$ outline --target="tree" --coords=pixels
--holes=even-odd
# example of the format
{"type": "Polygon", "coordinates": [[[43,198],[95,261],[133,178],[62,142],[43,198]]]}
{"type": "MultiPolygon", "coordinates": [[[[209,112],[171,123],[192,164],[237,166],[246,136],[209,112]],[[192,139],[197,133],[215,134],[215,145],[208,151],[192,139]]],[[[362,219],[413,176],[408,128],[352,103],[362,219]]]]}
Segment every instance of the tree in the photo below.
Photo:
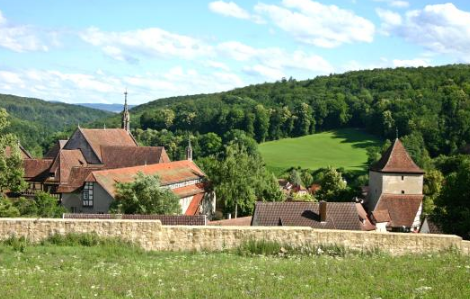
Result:
{"type": "Polygon", "coordinates": [[[440,194],[435,201],[437,213],[436,214],[436,220],[440,223],[443,230],[447,233],[456,234],[467,240],[470,240],[470,161],[461,164],[455,173],[453,173],[446,177],[446,182],[440,194]]]}
{"type": "Polygon", "coordinates": [[[304,103],[300,103],[296,108],[295,112],[295,116],[294,129],[296,136],[302,136],[307,135],[312,131],[310,130],[315,131],[311,129],[313,118],[312,120],[312,115],[311,108],[308,104],[304,103]]]}
{"type": "Polygon", "coordinates": [[[320,184],[320,190],[316,191],[316,196],[319,200],[332,201],[339,201],[337,198],[342,197],[342,193],[346,191],[347,187],[346,183],[339,172],[335,169],[329,166],[325,171],[323,178],[320,184]]]}
{"type": "Polygon", "coordinates": [[[115,200],[112,204],[110,210],[115,213],[134,214],[181,214],[181,207],[179,203],[179,198],[169,189],[160,187],[160,180],[158,176],[150,176],[139,172],[136,176],[133,182],[127,183],[116,183],[116,195],[115,200]]]}
{"type": "Polygon", "coordinates": [[[302,184],[302,180],[300,174],[296,171],[298,170],[294,169],[290,172],[289,178],[289,182],[294,185],[297,186],[301,186],[302,184]]]}
{"type": "Polygon", "coordinates": [[[230,212],[236,217],[240,215],[250,215],[254,209],[254,205],[257,200],[272,201],[284,199],[280,192],[277,181],[273,175],[266,171],[261,156],[256,152],[250,154],[244,146],[236,143],[233,143],[226,147],[225,154],[218,158],[212,156],[198,160],[209,179],[211,185],[214,189],[218,198],[224,206],[225,212],[230,212]]]}
{"type": "Polygon", "coordinates": [[[7,134],[3,131],[9,126],[8,115],[5,109],[0,109],[0,192],[7,190],[13,192],[20,192],[27,186],[23,178],[24,173],[20,151],[16,137],[11,134],[7,134]],[[10,150],[10,154],[7,156],[6,152],[7,146],[10,150]]]}
{"type": "Polygon", "coordinates": [[[267,110],[261,105],[257,105],[254,110],[255,116],[254,127],[255,137],[258,142],[264,142],[267,136],[269,128],[269,116],[267,110]]]}
{"type": "Polygon", "coordinates": [[[200,149],[200,154],[199,152],[200,157],[205,157],[210,155],[214,155],[220,152],[222,148],[222,139],[216,134],[211,132],[206,134],[202,135],[198,138],[198,145],[200,149]]]}
{"type": "Polygon", "coordinates": [[[444,176],[439,170],[433,169],[432,170],[428,170],[424,176],[424,181],[423,192],[425,195],[423,206],[423,212],[427,215],[433,214],[434,209],[436,205],[434,203],[436,199],[440,194],[444,180],[444,176]]]}
{"type": "Polygon", "coordinates": [[[46,192],[37,192],[34,198],[37,210],[36,215],[40,217],[52,218],[56,218],[61,217],[64,212],[66,211],[64,207],[59,204],[58,199],[52,196],[46,192]]]}

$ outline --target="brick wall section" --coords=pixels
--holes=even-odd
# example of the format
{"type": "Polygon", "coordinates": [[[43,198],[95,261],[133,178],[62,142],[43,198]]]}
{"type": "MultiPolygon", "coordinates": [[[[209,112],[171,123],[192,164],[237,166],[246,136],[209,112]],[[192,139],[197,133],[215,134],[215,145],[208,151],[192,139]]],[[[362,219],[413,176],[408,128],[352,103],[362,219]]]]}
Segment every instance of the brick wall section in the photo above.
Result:
{"type": "Polygon", "coordinates": [[[245,240],[251,239],[276,241],[294,246],[341,245],[347,248],[360,250],[377,248],[383,251],[396,255],[411,253],[423,253],[436,252],[452,248],[460,250],[466,254],[470,254],[470,242],[462,242],[462,238],[451,235],[409,234],[350,231],[322,230],[303,227],[222,227],[200,226],[162,226],[160,221],[150,220],[96,219],[48,219],[4,218],[0,221],[0,240],[8,238],[12,235],[19,237],[23,236],[36,243],[53,234],[80,233],[96,232],[99,236],[108,237],[116,237],[134,242],[147,250],[161,250],[184,251],[202,250],[215,251],[237,247],[245,240]]]}

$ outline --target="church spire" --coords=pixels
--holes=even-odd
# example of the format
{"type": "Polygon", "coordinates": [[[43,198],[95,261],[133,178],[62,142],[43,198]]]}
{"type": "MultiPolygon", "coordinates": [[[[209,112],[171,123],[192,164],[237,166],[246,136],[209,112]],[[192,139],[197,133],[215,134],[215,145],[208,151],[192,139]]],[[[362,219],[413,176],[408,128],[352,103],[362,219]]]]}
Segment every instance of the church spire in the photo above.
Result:
{"type": "Polygon", "coordinates": [[[188,146],[186,148],[186,159],[192,161],[193,159],[193,150],[191,144],[191,140],[192,139],[188,138],[188,146]]]}
{"type": "Polygon", "coordinates": [[[125,131],[130,132],[130,115],[127,102],[127,93],[128,95],[127,88],[126,89],[124,93],[125,97],[124,109],[122,113],[122,129],[127,130],[125,131]]]}

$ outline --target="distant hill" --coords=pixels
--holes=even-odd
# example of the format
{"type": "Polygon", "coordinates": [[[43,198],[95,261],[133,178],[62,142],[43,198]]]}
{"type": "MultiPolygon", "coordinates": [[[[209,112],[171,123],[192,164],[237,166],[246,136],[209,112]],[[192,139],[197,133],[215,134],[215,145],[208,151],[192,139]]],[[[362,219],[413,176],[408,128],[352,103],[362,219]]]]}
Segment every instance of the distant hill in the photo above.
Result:
{"type": "MultiPolygon", "coordinates": [[[[432,157],[455,154],[470,146],[470,64],[457,64],[432,67],[381,69],[354,71],[326,76],[319,76],[313,79],[298,81],[292,78],[270,83],[257,84],[224,92],[209,94],[202,94],[160,99],[138,106],[131,110],[131,128],[153,129],[160,131],[164,129],[175,135],[186,136],[190,132],[195,135],[213,132],[223,138],[229,131],[242,130],[259,142],[306,135],[315,132],[321,132],[349,127],[360,128],[382,139],[395,139],[398,131],[400,137],[407,137],[406,144],[415,157],[424,156],[426,149],[432,157]]],[[[118,126],[120,121],[119,116],[115,115],[106,121],[107,126],[118,126]]],[[[172,143],[185,139],[174,137],[172,143]]],[[[102,126],[102,120],[93,126],[102,126]]]]}
{"type": "MultiPolygon", "coordinates": [[[[96,109],[100,110],[105,111],[116,113],[120,113],[123,109],[123,105],[121,104],[111,104],[91,103],[78,103],[77,105],[96,109]]],[[[137,105],[128,105],[130,109],[136,106],[137,105]]]]}
{"type": "Polygon", "coordinates": [[[12,95],[0,94],[0,108],[5,108],[10,116],[11,126],[9,131],[16,134],[25,148],[36,155],[40,155],[50,141],[52,134],[59,131],[70,130],[80,124],[82,125],[112,116],[112,113],[81,106],[57,102],[50,102],[38,99],[22,97],[12,95]]]}

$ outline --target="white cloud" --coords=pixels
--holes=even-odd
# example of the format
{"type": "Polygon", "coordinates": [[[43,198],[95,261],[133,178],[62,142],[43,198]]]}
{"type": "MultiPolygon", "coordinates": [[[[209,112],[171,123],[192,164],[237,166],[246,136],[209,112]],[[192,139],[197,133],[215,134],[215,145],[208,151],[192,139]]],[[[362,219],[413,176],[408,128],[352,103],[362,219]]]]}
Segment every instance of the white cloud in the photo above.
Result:
{"type": "Polygon", "coordinates": [[[221,15],[226,16],[232,17],[240,19],[251,20],[257,23],[264,23],[264,20],[260,16],[256,15],[252,15],[248,12],[233,2],[217,1],[209,3],[209,9],[213,12],[221,15]]]}
{"type": "Polygon", "coordinates": [[[48,51],[48,45],[40,39],[45,37],[43,36],[53,33],[48,33],[42,32],[30,26],[16,25],[11,25],[3,15],[0,10],[0,47],[2,47],[16,52],[41,51],[48,51]]]}
{"type": "Polygon", "coordinates": [[[292,70],[298,70],[308,72],[312,75],[315,73],[325,74],[333,72],[333,68],[330,63],[318,55],[308,54],[300,50],[292,52],[288,52],[282,49],[273,47],[271,48],[255,48],[238,42],[232,41],[219,44],[217,48],[219,55],[228,57],[250,65],[242,69],[250,74],[257,74],[270,80],[274,79],[278,80],[282,78],[287,71],[292,70]]]}
{"type": "Polygon", "coordinates": [[[457,56],[460,61],[470,61],[470,13],[465,11],[460,10],[451,3],[446,4],[430,5],[425,6],[423,10],[414,10],[407,12],[401,22],[393,22],[393,18],[384,18],[384,24],[389,32],[402,37],[408,41],[422,46],[428,50],[436,53],[445,54],[451,54],[457,56]]]}
{"type": "Polygon", "coordinates": [[[409,2],[401,0],[372,0],[375,2],[379,2],[386,3],[388,6],[396,8],[406,8],[410,6],[409,2]]]}
{"type": "Polygon", "coordinates": [[[385,35],[389,35],[389,31],[394,27],[401,25],[402,21],[402,19],[401,15],[392,11],[379,8],[377,8],[376,11],[377,14],[382,21],[380,32],[385,35]]]}
{"type": "Polygon", "coordinates": [[[260,3],[255,6],[255,11],[268,17],[275,25],[293,36],[297,41],[321,47],[330,48],[336,47],[346,43],[361,42],[372,42],[375,30],[374,24],[370,21],[362,17],[358,16],[353,12],[348,10],[342,9],[334,5],[326,5],[309,0],[283,0],[281,6],[260,3]]]}
{"type": "Polygon", "coordinates": [[[405,8],[409,7],[409,3],[406,1],[389,1],[389,5],[393,7],[400,8],[405,8]]]}
{"type": "Polygon", "coordinates": [[[138,61],[140,55],[158,57],[177,57],[187,59],[191,59],[200,56],[208,55],[211,51],[211,47],[199,40],[192,37],[177,34],[166,31],[159,28],[148,28],[144,29],[120,32],[106,32],[96,28],[90,28],[80,34],[81,39],[92,45],[101,47],[105,54],[117,60],[132,62],[138,61]]]}
{"type": "Polygon", "coordinates": [[[250,14],[246,11],[233,2],[216,1],[214,2],[209,3],[209,9],[213,12],[226,16],[230,16],[235,18],[244,19],[248,19],[250,18],[250,14]]]}
{"type": "Polygon", "coordinates": [[[63,72],[55,70],[39,70],[35,69],[17,70],[0,70],[0,92],[7,92],[24,96],[30,96],[43,99],[76,103],[91,102],[104,103],[121,102],[122,89],[127,86],[129,91],[129,101],[133,104],[137,104],[160,98],[172,96],[223,91],[243,86],[247,84],[236,74],[221,70],[203,72],[178,66],[162,72],[154,72],[120,77],[108,74],[102,71],[91,74],[63,72]]]}
{"type": "Polygon", "coordinates": [[[417,59],[402,60],[396,59],[392,60],[393,67],[411,67],[428,66],[430,65],[428,59],[420,58],[415,58],[417,59]]]}

